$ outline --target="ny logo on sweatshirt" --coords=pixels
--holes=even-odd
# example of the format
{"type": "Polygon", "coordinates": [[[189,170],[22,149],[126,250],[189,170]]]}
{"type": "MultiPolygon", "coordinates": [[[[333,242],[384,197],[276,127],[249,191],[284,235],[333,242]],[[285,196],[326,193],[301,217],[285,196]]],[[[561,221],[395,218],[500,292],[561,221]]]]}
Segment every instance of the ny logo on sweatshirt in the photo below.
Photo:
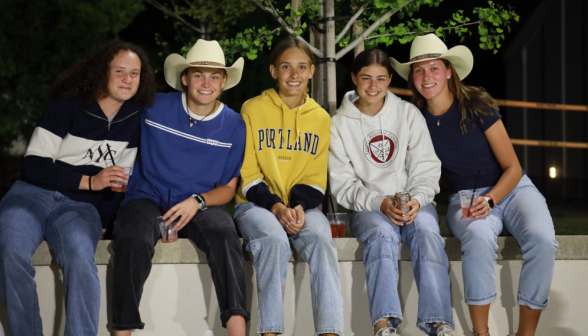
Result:
{"type": "Polygon", "coordinates": [[[82,159],[82,160],[87,158],[88,157],[91,159],[89,160],[99,163],[101,159],[104,160],[111,158],[115,156],[117,151],[107,147],[107,148],[103,150],[101,145],[94,149],[93,148],[89,148],[86,153],[86,154],[82,159]],[[96,157],[96,160],[94,160],[94,157],[96,157]]]}
{"type": "Polygon", "coordinates": [[[291,129],[287,129],[284,133],[282,129],[275,130],[274,128],[258,129],[258,151],[262,151],[264,147],[274,149],[285,149],[289,151],[300,151],[308,153],[314,156],[317,152],[320,140],[320,137],[316,134],[306,132],[298,136],[293,145],[291,141],[294,141],[294,135],[291,129]]]}
{"type": "Polygon", "coordinates": [[[379,168],[384,168],[390,166],[396,157],[397,156],[398,138],[393,134],[384,130],[376,130],[367,135],[364,140],[363,148],[364,154],[368,160],[370,162],[379,168]]]}

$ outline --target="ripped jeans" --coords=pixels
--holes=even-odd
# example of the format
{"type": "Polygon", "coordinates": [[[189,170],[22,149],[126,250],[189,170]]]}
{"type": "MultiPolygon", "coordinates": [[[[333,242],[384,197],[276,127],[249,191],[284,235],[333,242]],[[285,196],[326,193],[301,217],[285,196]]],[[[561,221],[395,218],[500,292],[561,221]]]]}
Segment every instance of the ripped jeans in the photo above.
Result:
{"type": "Polygon", "coordinates": [[[364,263],[366,270],[367,289],[371,316],[373,326],[382,318],[389,317],[389,326],[397,329],[402,321],[401,305],[397,288],[398,278],[398,246],[400,242],[408,246],[411,251],[413,271],[419,295],[417,323],[417,327],[428,335],[436,335],[435,323],[444,322],[454,328],[450,296],[450,285],[448,271],[448,259],[444,249],[444,240],[439,233],[439,222],[436,210],[432,204],[428,204],[419,211],[413,223],[402,227],[397,226],[390,221],[387,216],[378,211],[368,211],[352,212],[350,219],[350,225],[353,235],[366,245],[364,249],[364,263]]]}

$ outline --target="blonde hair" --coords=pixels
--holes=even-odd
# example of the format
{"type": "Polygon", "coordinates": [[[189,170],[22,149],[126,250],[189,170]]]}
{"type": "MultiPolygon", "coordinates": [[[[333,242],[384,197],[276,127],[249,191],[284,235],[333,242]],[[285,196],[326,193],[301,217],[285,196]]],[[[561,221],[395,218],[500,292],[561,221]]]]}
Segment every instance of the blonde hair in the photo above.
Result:
{"type": "MultiPolygon", "coordinates": [[[[467,127],[465,122],[466,118],[474,122],[473,118],[478,118],[481,123],[483,115],[491,115],[495,111],[499,111],[499,106],[497,101],[482,87],[469,86],[463,85],[457,73],[448,60],[440,59],[444,64],[447,69],[451,69],[453,75],[447,81],[449,90],[459,101],[459,106],[461,113],[460,127],[465,135],[467,131],[467,127]]],[[[408,88],[413,92],[412,103],[420,109],[427,107],[427,101],[418,91],[414,83],[411,65],[411,70],[408,77],[408,88]]]]}

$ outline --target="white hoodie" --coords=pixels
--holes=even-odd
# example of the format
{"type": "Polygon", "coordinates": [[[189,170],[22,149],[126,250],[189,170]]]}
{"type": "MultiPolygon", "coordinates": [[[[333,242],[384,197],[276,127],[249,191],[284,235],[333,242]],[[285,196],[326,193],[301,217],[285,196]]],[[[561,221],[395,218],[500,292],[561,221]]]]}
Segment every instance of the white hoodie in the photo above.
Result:
{"type": "Polygon", "coordinates": [[[417,199],[422,207],[432,202],[435,194],[439,192],[439,180],[441,173],[441,163],[436,155],[424,118],[419,110],[412,104],[404,101],[388,91],[381,111],[371,117],[360,112],[353,103],[360,98],[354,90],[346,93],[340,108],[332,120],[328,167],[331,189],[339,204],[349,209],[357,211],[366,210],[379,211],[382,201],[387,197],[401,191],[409,192],[412,197],[417,199]]]}

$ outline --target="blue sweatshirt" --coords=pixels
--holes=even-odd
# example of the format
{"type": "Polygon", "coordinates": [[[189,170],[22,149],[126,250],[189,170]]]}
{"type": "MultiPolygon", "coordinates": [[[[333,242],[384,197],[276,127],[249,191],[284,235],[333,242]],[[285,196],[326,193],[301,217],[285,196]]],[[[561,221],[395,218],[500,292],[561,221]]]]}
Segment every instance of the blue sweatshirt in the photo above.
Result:
{"type": "Polygon", "coordinates": [[[183,201],[194,194],[207,192],[218,186],[225,185],[234,178],[239,176],[244,154],[246,131],[245,123],[239,114],[222,104],[216,112],[191,126],[189,115],[182,92],[156,95],[153,107],[147,109],[143,118],[141,136],[141,155],[135,167],[127,189],[124,204],[135,198],[147,198],[157,202],[165,212],[168,208],[168,190],[171,190],[170,207],[183,201]]]}
{"type": "Polygon", "coordinates": [[[102,223],[105,228],[113,221],[124,194],[112,192],[109,188],[99,191],[78,190],[82,175],[92,176],[97,174],[103,169],[112,165],[111,154],[117,166],[132,166],[136,158],[140,132],[140,124],[143,107],[131,101],[125,102],[112,121],[107,118],[95,100],[90,106],[85,106],[83,97],[68,99],[59,96],[47,106],[34,131],[25,155],[22,172],[20,179],[25,182],[49,190],[58,191],[74,201],[86,202],[95,206],[100,214],[102,223]]]}

